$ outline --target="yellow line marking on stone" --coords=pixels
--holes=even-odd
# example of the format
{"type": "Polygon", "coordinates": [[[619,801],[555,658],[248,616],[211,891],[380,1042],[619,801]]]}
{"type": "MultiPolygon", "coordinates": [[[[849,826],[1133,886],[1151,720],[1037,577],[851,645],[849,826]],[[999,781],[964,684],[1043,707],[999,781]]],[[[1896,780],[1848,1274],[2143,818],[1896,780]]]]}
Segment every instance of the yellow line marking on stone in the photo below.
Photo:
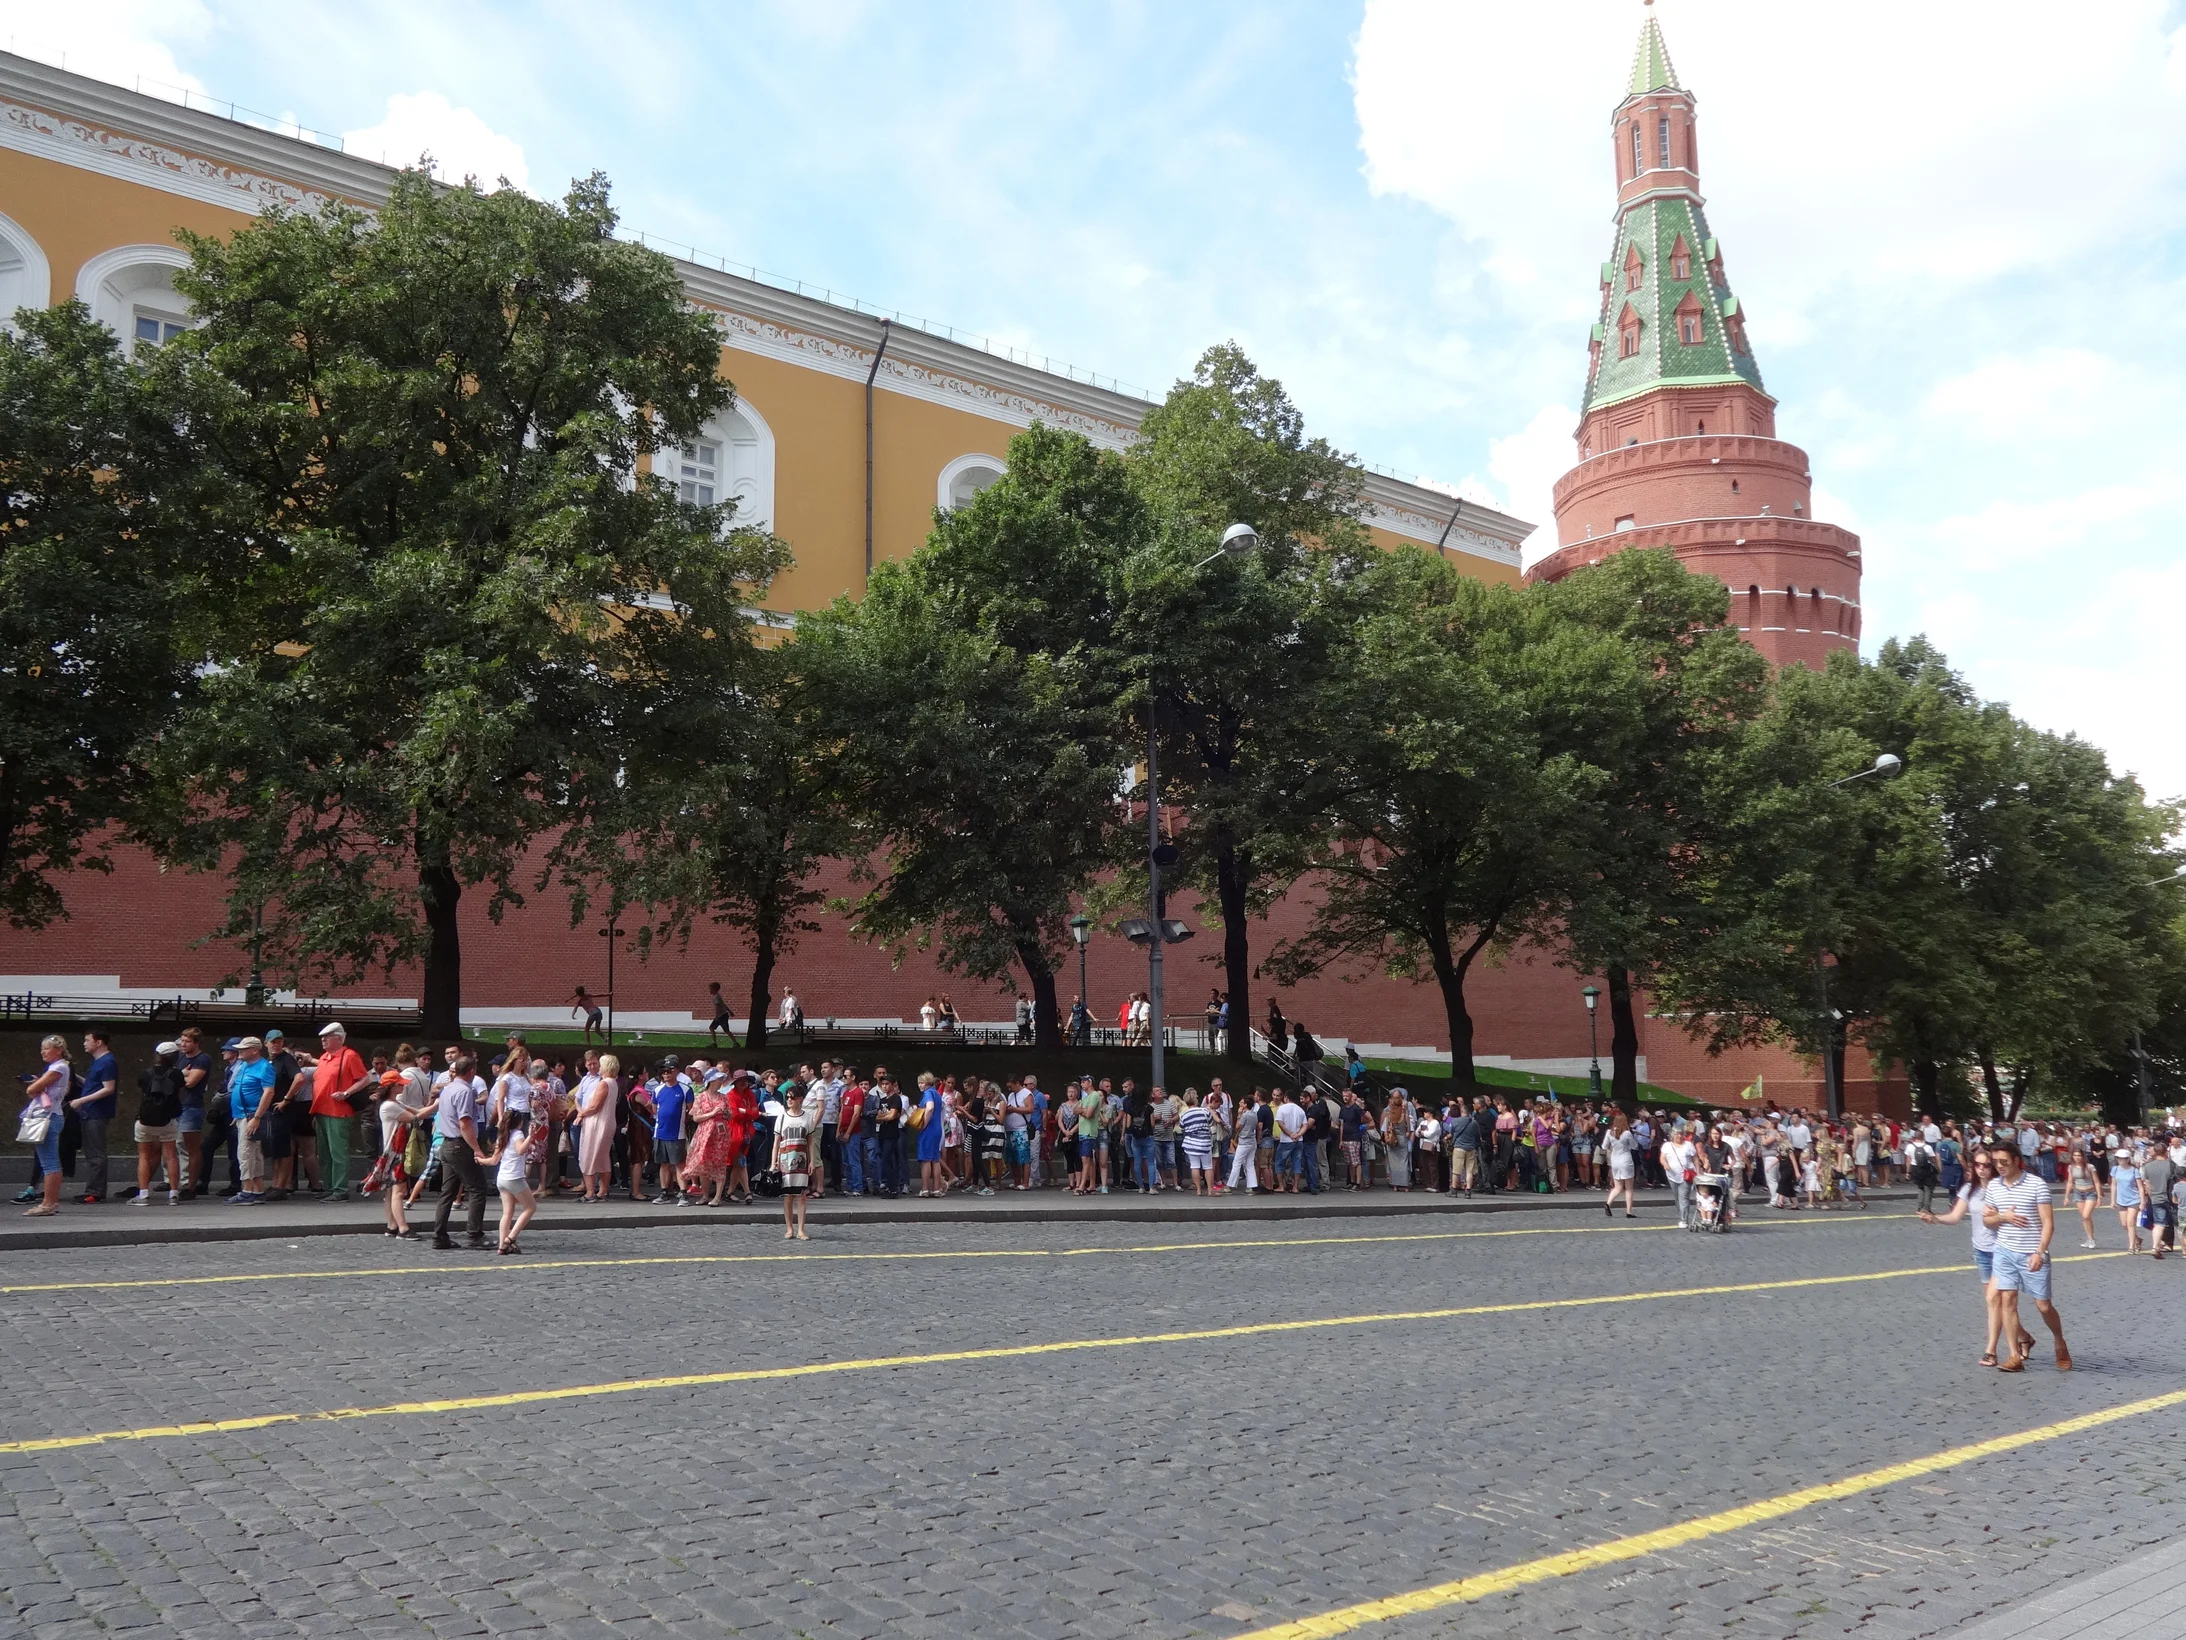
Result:
{"type": "Polygon", "coordinates": [[[1236,1640],[1322,1640],[1379,1622],[1478,1601],[1540,1583],[1648,1556],[1773,1520],[1826,1503],[1950,1469],[1985,1457],[2001,1455],[2186,1403],[2186,1390],[2179,1390],[1876,1469],[1647,1532],[1523,1562],[1496,1570],[1249,1631],[1236,1640]]]}
{"type": "MultiPolygon", "coordinates": [[[[0,1454],[64,1450],[123,1442],[250,1431],[288,1425],[457,1412],[595,1398],[637,1392],[810,1378],[853,1372],[1015,1359],[1097,1350],[1212,1341],[1363,1326],[1611,1306],[1680,1298],[1721,1296],[1879,1282],[1898,1278],[1964,1273],[1969,1266],[1956,1262],[1940,1266],[1580,1297],[1244,1324],[1217,1328],[1067,1340],[1036,1344],[818,1362],[798,1365],[620,1380],[548,1389],[348,1408],[264,1414],[245,1418],[0,1442],[0,1454]]],[[[2080,1255],[2081,1259],[2126,1256],[2119,1254],[2080,1255]]]]}
{"type": "MultiPolygon", "coordinates": [[[[550,1270],[736,1264],[1053,1258],[1167,1252],[1359,1244],[1363,1245],[1552,1235],[1654,1233],[1677,1230],[1675,1223],[1635,1225],[1565,1226],[1377,1235],[1239,1239],[1065,1249],[974,1249],[931,1251],[642,1256],[588,1259],[528,1260],[521,1264],[428,1264],[411,1266],[232,1273],[223,1275],[0,1285],[0,1295],[194,1287],[320,1279],[353,1279],[371,1277],[513,1275],[550,1270]]],[[[1765,1226],[1770,1229],[1880,1222],[1911,1215],[1884,1215],[1880,1218],[1792,1221],[1765,1226]]]]}

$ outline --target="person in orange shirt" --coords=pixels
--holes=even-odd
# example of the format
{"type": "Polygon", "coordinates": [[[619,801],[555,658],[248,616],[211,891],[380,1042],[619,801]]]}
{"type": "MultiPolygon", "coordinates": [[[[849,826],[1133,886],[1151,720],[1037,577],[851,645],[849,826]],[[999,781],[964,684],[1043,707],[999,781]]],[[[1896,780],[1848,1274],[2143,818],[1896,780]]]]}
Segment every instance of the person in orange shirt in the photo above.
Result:
{"type": "Polygon", "coordinates": [[[363,1099],[370,1084],[369,1072],[360,1054],[348,1045],[344,1026],[331,1022],[320,1030],[321,1049],[316,1061],[310,1110],[328,1186],[321,1200],[349,1200],[351,1189],[349,1154],[356,1100],[363,1099]]]}

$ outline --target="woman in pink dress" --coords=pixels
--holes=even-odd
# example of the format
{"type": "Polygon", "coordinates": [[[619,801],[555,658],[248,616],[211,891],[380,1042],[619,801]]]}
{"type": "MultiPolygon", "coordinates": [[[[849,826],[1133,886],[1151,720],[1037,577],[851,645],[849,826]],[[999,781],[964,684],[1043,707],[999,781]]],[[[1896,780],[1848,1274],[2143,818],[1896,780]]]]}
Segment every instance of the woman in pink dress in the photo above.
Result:
{"type": "Polygon", "coordinates": [[[709,1072],[705,1083],[694,1104],[695,1131],[686,1156],[685,1176],[708,1187],[705,1205],[721,1205],[734,1154],[732,1146],[728,1073],[717,1069],[709,1072]]]}
{"type": "Polygon", "coordinates": [[[580,1170],[584,1179],[583,1201],[605,1202],[608,1198],[619,1087],[619,1059],[613,1055],[602,1055],[598,1061],[599,1075],[578,1113],[580,1170]]]}

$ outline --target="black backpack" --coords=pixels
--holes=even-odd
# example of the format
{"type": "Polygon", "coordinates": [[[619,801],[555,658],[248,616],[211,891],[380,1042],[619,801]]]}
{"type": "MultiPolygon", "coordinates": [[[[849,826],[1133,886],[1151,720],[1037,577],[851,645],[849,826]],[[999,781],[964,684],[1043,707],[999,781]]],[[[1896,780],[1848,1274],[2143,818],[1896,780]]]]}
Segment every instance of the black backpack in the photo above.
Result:
{"type": "Polygon", "coordinates": [[[163,1127],[178,1120],[181,1104],[181,1079],[179,1069],[156,1065],[140,1072],[139,1083],[141,1098],[137,1121],[147,1128],[163,1127]]]}

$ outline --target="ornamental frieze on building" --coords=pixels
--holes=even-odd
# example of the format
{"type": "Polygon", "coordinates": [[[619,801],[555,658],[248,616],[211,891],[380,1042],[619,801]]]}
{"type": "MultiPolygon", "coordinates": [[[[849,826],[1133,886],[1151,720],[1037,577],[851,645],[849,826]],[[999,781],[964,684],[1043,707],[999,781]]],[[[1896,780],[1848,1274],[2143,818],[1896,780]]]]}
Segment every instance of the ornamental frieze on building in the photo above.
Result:
{"type": "Polygon", "coordinates": [[[126,180],[145,181],[209,202],[257,213],[275,206],[314,209],[327,205],[328,197],[272,177],[233,167],[152,141],[70,119],[30,105],[0,99],[0,146],[59,159],[126,180]]]}

